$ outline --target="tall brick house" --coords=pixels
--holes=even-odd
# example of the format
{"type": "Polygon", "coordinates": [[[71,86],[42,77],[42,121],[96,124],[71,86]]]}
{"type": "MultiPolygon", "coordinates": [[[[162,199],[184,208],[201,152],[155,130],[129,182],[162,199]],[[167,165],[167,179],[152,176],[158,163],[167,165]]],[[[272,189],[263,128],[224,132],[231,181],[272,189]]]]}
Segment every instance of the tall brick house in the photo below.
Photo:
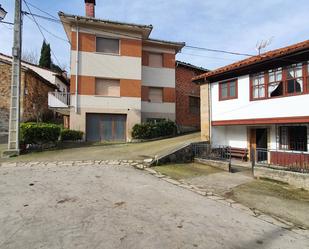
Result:
{"type": "Polygon", "coordinates": [[[179,61],[176,61],[176,123],[180,132],[187,132],[191,131],[200,130],[200,86],[192,82],[192,78],[209,71],[207,69],[200,67],[187,63],[179,61]]]}
{"type": "Polygon", "coordinates": [[[83,131],[87,141],[130,141],[132,128],[137,123],[167,119],[175,121],[176,115],[176,103],[175,56],[184,46],[184,42],[175,42],[159,40],[150,38],[153,27],[149,25],[126,23],[95,18],[95,0],[85,0],[86,16],[79,16],[58,12],[64,28],[71,45],[71,68],[70,105],[68,105],[70,116],[70,128],[83,131]]]}
{"type": "MultiPolygon", "coordinates": [[[[34,67],[34,65],[27,66],[27,63],[22,62],[21,75],[20,116],[22,122],[40,120],[52,117],[53,113],[48,107],[48,92],[54,91],[58,89],[57,85],[52,83],[29,67],[34,67]]],[[[8,133],[9,119],[9,114],[11,89],[11,57],[1,54],[0,57],[0,142],[6,142],[8,133]]]]}

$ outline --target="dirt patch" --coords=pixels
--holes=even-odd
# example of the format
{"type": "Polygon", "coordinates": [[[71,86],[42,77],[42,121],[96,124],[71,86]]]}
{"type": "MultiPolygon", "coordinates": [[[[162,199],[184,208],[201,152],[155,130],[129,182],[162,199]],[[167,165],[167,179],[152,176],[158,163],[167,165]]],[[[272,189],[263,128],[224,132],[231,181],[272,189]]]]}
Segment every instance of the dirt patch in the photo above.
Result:
{"type": "Polygon", "coordinates": [[[191,178],[200,176],[204,175],[208,175],[220,172],[223,172],[219,169],[215,168],[205,165],[196,163],[191,163],[189,164],[174,164],[159,166],[154,167],[154,169],[162,174],[170,176],[172,178],[177,180],[191,178]]]}
{"type": "Polygon", "coordinates": [[[270,215],[279,217],[292,222],[297,225],[309,228],[309,218],[308,214],[309,206],[309,191],[294,188],[288,185],[280,183],[280,182],[264,180],[256,180],[233,188],[226,196],[251,208],[256,209],[270,215]]]}

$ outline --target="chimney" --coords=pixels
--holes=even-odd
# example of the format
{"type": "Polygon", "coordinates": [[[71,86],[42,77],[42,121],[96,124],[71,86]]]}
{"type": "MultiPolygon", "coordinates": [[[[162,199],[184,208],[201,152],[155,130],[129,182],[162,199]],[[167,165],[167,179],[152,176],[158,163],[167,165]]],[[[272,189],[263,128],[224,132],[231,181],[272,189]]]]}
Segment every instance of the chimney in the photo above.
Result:
{"type": "Polygon", "coordinates": [[[89,17],[95,17],[95,0],[85,0],[85,6],[86,16],[89,17]]]}

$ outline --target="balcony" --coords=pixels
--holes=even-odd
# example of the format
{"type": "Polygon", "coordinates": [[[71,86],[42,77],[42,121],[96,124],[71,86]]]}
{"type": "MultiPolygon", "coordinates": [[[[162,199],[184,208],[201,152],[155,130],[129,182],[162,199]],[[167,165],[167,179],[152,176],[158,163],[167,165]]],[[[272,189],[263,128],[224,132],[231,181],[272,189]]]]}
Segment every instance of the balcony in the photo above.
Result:
{"type": "Polygon", "coordinates": [[[53,110],[60,113],[64,115],[69,115],[70,110],[70,95],[69,93],[59,92],[55,91],[57,92],[49,92],[48,95],[48,103],[49,109],[53,110]]]}

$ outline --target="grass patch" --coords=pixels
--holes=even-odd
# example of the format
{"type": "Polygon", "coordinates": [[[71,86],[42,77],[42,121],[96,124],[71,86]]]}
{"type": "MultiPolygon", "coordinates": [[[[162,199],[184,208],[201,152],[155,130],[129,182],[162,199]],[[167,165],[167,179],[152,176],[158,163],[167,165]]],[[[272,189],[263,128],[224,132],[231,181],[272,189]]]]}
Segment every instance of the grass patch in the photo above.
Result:
{"type": "Polygon", "coordinates": [[[283,199],[288,200],[294,200],[298,201],[309,202],[309,191],[303,189],[293,188],[290,186],[284,183],[282,183],[278,181],[260,180],[256,180],[246,184],[241,185],[233,189],[234,195],[237,199],[237,196],[241,196],[243,194],[247,194],[263,196],[274,197],[283,199]]]}
{"type": "Polygon", "coordinates": [[[190,178],[221,172],[221,170],[213,167],[202,164],[195,163],[192,163],[188,164],[174,164],[159,166],[154,167],[155,170],[176,180],[190,178]]]}

